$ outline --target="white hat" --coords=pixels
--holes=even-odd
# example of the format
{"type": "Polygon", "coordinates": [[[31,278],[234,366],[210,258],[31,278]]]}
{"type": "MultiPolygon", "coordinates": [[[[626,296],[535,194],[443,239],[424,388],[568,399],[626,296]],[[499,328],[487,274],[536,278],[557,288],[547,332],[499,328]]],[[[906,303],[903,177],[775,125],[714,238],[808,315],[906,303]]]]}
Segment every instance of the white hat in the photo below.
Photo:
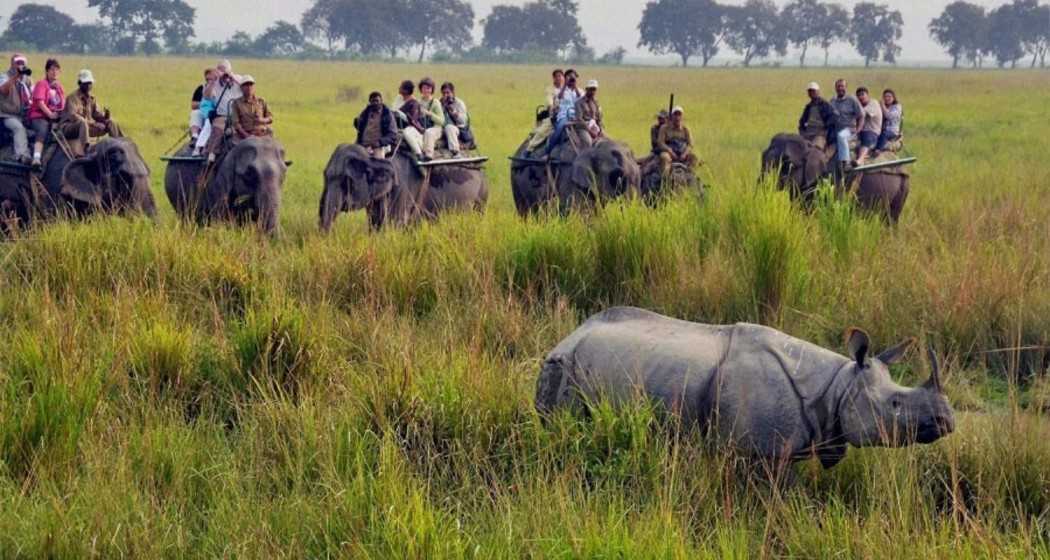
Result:
{"type": "Polygon", "coordinates": [[[216,65],[216,68],[225,68],[227,73],[232,73],[233,69],[232,64],[228,59],[224,59],[216,65]]]}
{"type": "Polygon", "coordinates": [[[94,83],[94,79],[92,71],[88,69],[82,69],[78,74],[78,83],[94,83]]]}
{"type": "Polygon", "coordinates": [[[587,83],[586,88],[587,89],[598,89],[600,83],[596,80],[592,79],[587,83]]]}
{"type": "Polygon", "coordinates": [[[816,91],[821,91],[821,89],[818,83],[816,82],[810,82],[807,87],[807,91],[811,90],[816,91]]]}
{"type": "Polygon", "coordinates": [[[679,113],[684,115],[684,110],[682,106],[675,106],[671,112],[672,115],[675,114],[679,113]]]}
{"type": "Polygon", "coordinates": [[[238,81],[240,85],[251,84],[255,84],[255,79],[250,75],[247,74],[240,77],[238,81]]]}

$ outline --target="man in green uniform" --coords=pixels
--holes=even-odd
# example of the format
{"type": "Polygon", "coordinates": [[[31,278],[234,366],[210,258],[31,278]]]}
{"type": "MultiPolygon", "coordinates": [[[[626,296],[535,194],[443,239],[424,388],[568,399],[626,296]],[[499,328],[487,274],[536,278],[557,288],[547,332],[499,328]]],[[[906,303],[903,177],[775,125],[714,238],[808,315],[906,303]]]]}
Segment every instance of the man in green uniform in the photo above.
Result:
{"type": "Polygon", "coordinates": [[[674,163],[683,163],[691,169],[698,165],[698,160],[693,151],[693,143],[690,130],[684,123],[684,109],[679,106],[673,109],[669,122],[660,128],[657,145],[661,162],[661,169],[664,177],[669,177],[674,163]]]}
{"type": "Polygon", "coordinates": [[[116,122],[112,120],[108,109],[100,111],[95,98],[91,94],[94,82],[93,74],[90,70],[84,69],[78,75],[78,90],[67,97],[66,105],[59,122],[59,129],[64,137],[69,140],[69,146],[75,157],[84,157],[91,138],[107,135],[111,137],[123,137],[122,131],[116,122]]]}
{"type": "Polygon", "coordinates": [[[245,75],[242,79],[240,85],[242,96],[233,101],[231,108],[232,125],[234,133],[232,141],[235,145],[246,139],[253,137],[264,137],[273,136],[272,126],[273,122],[273,117],[264,99],[255,95],[255,79],[249,75],[245,75]]]}

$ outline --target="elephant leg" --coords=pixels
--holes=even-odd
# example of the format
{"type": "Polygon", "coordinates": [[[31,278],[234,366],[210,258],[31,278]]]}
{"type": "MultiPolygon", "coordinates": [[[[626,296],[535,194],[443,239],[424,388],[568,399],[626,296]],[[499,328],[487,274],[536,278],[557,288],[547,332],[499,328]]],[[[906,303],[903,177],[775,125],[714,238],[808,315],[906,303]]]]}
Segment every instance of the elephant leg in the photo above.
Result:
{"type": "Polygon", "coordinates": [[[388,217],[388,208],[389,204],[387,198],[380,199],[382,200],[373,201],[367,208],[369,220],[370,230],[378,232],[383,228],[388,217]]]}
{"type": "Polygon", "coordinates": [[[890,221],[894,226],[898,223],[910,192],[909,177],[901,177],[898,191],[890,205],[889,214],[890,221]]]}

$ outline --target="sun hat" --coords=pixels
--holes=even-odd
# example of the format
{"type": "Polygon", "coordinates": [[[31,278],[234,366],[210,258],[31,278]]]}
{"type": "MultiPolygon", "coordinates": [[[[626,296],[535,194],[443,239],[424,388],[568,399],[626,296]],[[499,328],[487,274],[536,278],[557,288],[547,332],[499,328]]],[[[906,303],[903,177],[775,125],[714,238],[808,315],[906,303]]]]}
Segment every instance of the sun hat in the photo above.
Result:
{"type": "Polygon", "coordinates": [[[94,83],[94,79],[92,71],[88,69],[82,69],[78,74],[78,83],[94,83]]]}

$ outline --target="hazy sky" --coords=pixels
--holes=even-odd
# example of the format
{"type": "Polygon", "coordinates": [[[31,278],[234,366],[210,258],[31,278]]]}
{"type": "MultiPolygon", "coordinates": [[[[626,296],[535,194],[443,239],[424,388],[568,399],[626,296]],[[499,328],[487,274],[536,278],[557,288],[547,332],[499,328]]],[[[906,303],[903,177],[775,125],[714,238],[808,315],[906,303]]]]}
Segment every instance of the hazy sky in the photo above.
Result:
{"type": "MultiPolygon", "coordinates": [[[[213,41],[227,39],[235,30],[244,30],[255,35],[279,18],[298,23],[303,12],[312,4],[312,0],[186,0],[198,9],[197,26],[197,40],[213,41]]],[[[631,56],[646,57],[648,53],[637,48],[638,37],[637,26],[646,0],[580,0],[582,27],[591,44],[600,54],[618,46],[627,48],[631,56]]],[[[905,21],[902,62],[940,60],[946,58],[942,50],[930,38],[926,26],[952,0],[882,0],[902,12],[905,21]]],[[[82,22],[97,19],[95,11],[86,7],[88,0],[32,0],[38,3],[53,5],[82,22]]],[[[496,4],[523,4],[526,0],[470,0],[479,19],[485,17],[496,4]]],[[[0,25],[6,26],[6,19],[23,0],[0,0],[0,16],[5,19],[0,25]]],[[[856,59],[856,55],[847,48],[840,47],[833,52],[832,58],[856,59]]],[[[1001,4],[1004,0],[969,0],[990,8],[1001,4]]],[[[859,0],[838,0],[844,5],[850,7],[859,0]]],[[[745,0],[721,0],[727,3],[741,4],[745,0]]],[[[780,6],[788,0],[776,0],[780,6]]]]}

